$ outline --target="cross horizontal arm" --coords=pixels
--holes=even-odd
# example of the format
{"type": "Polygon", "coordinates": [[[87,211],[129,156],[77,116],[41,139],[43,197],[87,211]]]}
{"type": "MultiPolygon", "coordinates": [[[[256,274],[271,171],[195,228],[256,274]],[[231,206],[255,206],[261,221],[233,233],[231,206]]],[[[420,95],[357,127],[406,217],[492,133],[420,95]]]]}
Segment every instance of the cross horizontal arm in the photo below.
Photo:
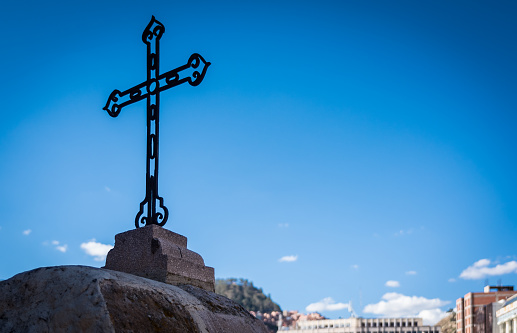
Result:
{"type": "Polygon", "coordinates": [[[206,62],[200,54],[193,53],[186,64],[163,74],[159,75],[157,79],[146,81],[122,92],[115,90],[111,93],[103,110],[106,110],[111,117],[117,117],[123,107],[141,100],[149,96],[171,88],[187,82],[192,86],[196,86],[200,84],[204,77],[210,62],[206,62]]]}

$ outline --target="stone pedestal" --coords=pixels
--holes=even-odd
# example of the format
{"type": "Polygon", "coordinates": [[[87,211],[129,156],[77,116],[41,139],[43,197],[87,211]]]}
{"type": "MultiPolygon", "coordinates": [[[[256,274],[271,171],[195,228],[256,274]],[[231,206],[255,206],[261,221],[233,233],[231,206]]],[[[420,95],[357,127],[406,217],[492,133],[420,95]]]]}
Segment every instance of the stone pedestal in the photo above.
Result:
{"type": "Polygon", "coordinates": [[[109,251],[104,268],[128,273],[173,285],[190,285],[214,292],[215,288],[214,268],[205,266],[203,258],[198,254],[187,249],[187,238],[156,225],[151,225],[115,235],[115,247],[109,251]]]}

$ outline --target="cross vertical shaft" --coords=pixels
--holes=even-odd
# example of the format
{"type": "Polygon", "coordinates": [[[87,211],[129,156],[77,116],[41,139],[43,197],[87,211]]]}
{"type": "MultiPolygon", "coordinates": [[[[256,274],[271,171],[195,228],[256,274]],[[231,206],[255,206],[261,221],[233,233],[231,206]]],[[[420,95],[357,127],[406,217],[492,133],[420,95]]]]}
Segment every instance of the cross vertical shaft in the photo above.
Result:
{"type": "Polygon", "coordinates": [[[135,226],[151,224],[156,224],[163,226],[166,222],[168,218],[168,210],[163,204],[163,199],[158,194],[158,179],[159,135],[159,104],[160,100],[159,73],[159,41],[164,31],[164,26],[153,18],[144,31],[142,37],[143,42],[147,45],[147,85],[146,89],[148,93],[147,98],[147,152],[146,175],[146,196],[140,205],[140,209],[135,219],[135,226]]]}

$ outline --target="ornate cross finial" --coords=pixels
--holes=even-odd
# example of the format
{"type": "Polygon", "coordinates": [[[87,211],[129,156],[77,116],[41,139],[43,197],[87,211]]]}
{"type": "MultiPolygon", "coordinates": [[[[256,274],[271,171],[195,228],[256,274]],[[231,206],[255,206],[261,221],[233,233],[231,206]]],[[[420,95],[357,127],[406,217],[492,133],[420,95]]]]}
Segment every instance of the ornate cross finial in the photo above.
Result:
{"type": "Polygon", "coordinates": [[[165,30],[164,26],[153,17],[142,34],[142,40],[147,46],[147,80],[122,92],[114,90],[111,94],[104,108],[112,118],[118,116],[122,108],[145,98],[147,99],[147,156],[146,179],[146,197],[140,204],[140,208],[135,219],[135,226],[137,227],[155,224],[162,226],[168,221],[168,210],[163,203],[163,198],[158,195],[158,158],[159,126],[159,112],[160,92],[187,82],[194,87],[200,84],[211,62],[206,62],[201,55],[195,53],[191,55],[186,64],[163,74],[159,75],[159,41],[165,30]]]}

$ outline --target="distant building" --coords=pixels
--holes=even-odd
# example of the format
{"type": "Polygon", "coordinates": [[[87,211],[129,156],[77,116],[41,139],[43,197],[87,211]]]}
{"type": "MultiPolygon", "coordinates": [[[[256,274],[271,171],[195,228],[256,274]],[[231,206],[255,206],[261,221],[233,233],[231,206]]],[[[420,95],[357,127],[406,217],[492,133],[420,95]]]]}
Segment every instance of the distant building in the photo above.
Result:
{"type": "Polygon", "coordinates": [[[468,293],[462,298],[457,299],[456,304],[456,323],[457,333],[507,333],[505,332],[500,332],[496,320],[496,312],[502,305],[499,301],[507,299],[517,293],[512,286],[485,286],[484,292],[472,293],[468,293]]]}
{"type": "Polygon", "coordinates": [[[279,330],[286,330],[293,329],[296,325],[296,321],[315,320],[327,319],[320,314],[316,312],[311,313],[307,314],[300,313],[297,311],[290,311],[284,310],[283,312],[277,311],[273,311],[269,313],[265,313],[250,311],[252,315],[262,320],[267,327],[270,332],[276,332],[278,326],[279,330]]]}
{"type": "Polygon", "coordinates": [[[497,310],[496,315],[497,324],[499,328],[499,333],[517,333],[517,295],[514,295],[506,300],[501,306],[501,309],[497,310]]]}
{"type": "Polygon", "coordinates": [[[424,326],[422,318],[381,318],[375,319],[353,318],[335,319],[297,321],[295,327],[288,329],[289,333],[441,333],[441,328],[438,326],[424,326]]]}

